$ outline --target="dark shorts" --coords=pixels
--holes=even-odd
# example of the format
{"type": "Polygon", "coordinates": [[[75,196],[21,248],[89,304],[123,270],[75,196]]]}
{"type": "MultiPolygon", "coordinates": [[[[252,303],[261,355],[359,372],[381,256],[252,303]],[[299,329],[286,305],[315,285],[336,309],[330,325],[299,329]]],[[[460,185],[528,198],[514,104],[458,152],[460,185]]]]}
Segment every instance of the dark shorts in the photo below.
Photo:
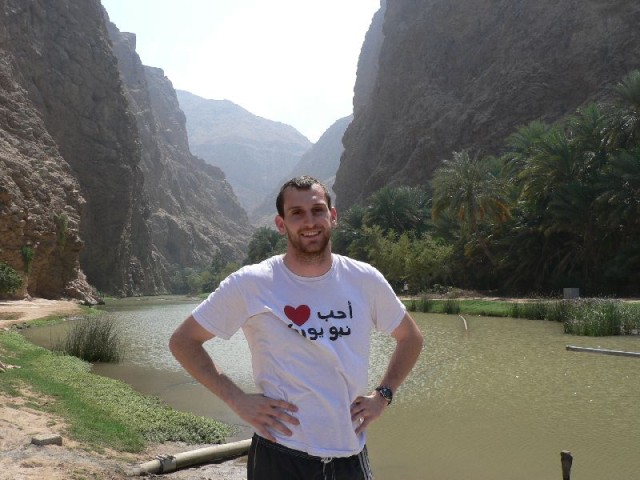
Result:
{"type": "Polygon", "coordinates": [[[359,454],[348,457],[337,457],[325,458],[313,456],[270,441],[254,433],[248,456],[247,475],[247,480],[372,480],[373,476],[371,472],[366,446],[359,454]]]}

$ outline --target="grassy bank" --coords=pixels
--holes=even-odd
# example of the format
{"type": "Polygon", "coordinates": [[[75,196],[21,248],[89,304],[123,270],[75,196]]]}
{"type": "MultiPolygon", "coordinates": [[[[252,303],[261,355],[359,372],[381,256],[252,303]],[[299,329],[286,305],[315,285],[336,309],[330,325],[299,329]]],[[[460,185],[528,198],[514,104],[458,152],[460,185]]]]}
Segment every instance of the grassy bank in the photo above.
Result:
{"type": "Polygon", "coordinates": [[[426,313],[463,314],[484,316],[505,317],[511,316],[511,312],[514,302],[495,300],[469,299],[433,299],[424,297],[407,300],[405,302],[408,310],[426,313]]]}
{"type": "Polygon", "coordinates": [[[525,302],[470,299],[434,299],[424,297],[404,301],[409,311],[451,314],[460,314],[555,321],[563,323],[565,333],[583,336],[604,336],[634,334],[640,334],[640,304],[624,302],[613,299],[590,298],[571,300],[533,300],[525,302]]]}
{"type": "Polygon", "coordinates": [[[40,402],[30,406],[57,414],[66,420],[70,426],[67,435],[93,449],[98,450],[108,447],[119,451],[140,452],[150,443],[161,443],[169,441],[181,441],[191,444],[223,442],[231,433],[231,428],[211,419],[173,410],[156,398],[139,394],[125,383],[90,373],[90,364],[75,357],[56,354],[30,343],[19,333],[10,331],[0,333],[0,354],[3,362],[21,367],[3,372],[0,390],[12,396],[19,396],[26,390],[54,400],[48,403],[40,402]]]}

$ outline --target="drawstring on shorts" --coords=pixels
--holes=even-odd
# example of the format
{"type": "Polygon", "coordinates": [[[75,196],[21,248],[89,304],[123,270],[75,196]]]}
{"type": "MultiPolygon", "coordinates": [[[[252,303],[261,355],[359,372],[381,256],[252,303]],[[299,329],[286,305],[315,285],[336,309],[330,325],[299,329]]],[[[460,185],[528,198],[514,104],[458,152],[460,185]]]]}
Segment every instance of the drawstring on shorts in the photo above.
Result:
{"type": "Polygon", "coordinates": [[[332,457],[323,457],[320,459],[322,463],[323,464],[322,469],[323,480],[335,480],[335,469],[333,465],[330,463],[335,459],[332,457]],[[327,469],[330,469],[330,478],[328,475],[327,469]]]}

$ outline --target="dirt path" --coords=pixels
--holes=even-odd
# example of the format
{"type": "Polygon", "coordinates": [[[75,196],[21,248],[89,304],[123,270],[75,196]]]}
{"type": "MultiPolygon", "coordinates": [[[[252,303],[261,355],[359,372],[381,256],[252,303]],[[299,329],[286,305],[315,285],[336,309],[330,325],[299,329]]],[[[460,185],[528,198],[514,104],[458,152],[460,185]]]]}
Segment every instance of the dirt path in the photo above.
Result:
{"type": "Polygon", "coordinates": [[[30,299],[32,300],[0,300],[0,329],[8,327],[14,324],[18,324],[55,314],[64,315],[70,315],[82,313],[82,310],[78,302],[65,300],[30,299]]]}
{"type": "MultiPolygon", "coordinates": [[[[169,444],[153,445],[141,454],[129,454],[111,451],[100,453],[86,451],[83,446],[70,440],[65,434],[67,426],[62,420],[54,415],[32,408],[34,404],[41,405],[51,400],[26,393],[19,397],[11,397],[0,393],[0,480],[25,480],[29,479],[66,480],[73,478],[89,478],[99,480],[112,480],[130,478],[128,471],[134,466],[154,459],[156,455],[170,455],[200,447],[181,444],[169,444]],[[33,438],[40,435],[61,435],[62,445],[37,446],[31,443],[33,438]]],[[[14,325],[55,314],[72,315],[82,311],[77,302],[57,300],[33,299],[17,301],[0,301],[0,331],[14,325]]],[[[219,464],[211,464],[162,475],[155,478],[162,478],[186,480],[241,480],[246,478],[246,458],[240,458],[219,464]]],[[[7,363],[0,351],[0,363],[7,363]]],[[[5,373],[0,370],[0,382],[5,373]]]]}
{"type": "MultiPolygon", "coordinates": [[[[132,478],[128,473],[136,466],[154,459],[158,455],[169,455],[189,450],[195,447],[175,443],[171,444],[153,445],[141,454],[130,454],[106,450],[101,454],[84,450],[82,445],[68,439],[64,433],[67,426],[59,417],[29,407],[29,403],[35,401],[41,403],[47,399],[28,397],[8,397],[0,393],[0,480],[36,479],[59,480],[67,480],[73,478],[88,478],[104,480],[116,480],[132,478]],[[37,446],[31,443],[33,438],[37,436],[58,434],[62,436],[62,445],[37,446]]],[[[161,478],[187,480],[203,479],[218,480],[241,480],[246,478],[246,458],[240,458],[217,464],[211,464],[182,470],[156,477],[161,478]]]]}

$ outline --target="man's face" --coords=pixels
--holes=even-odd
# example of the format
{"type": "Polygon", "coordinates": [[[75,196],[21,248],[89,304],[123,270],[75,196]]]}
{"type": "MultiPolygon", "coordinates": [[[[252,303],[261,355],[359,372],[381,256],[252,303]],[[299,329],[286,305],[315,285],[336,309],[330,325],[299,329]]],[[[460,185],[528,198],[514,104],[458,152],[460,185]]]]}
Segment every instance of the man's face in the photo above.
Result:
{"type": "Polygon", "coordinates": [[[335,208],[329,209],[323,188],[319,185],[313,185],[309,190],[299,190],[291,186],[285,190],[283,196],[284,217],[277,215],[276,220],[276,225],[279,231],[286,234],[288,239],[288,247],[296,253],[306,256],[315,256],[323,254],[327,250],[331,236],[331,230],[336,224],[337,215],[335,208]]]}

